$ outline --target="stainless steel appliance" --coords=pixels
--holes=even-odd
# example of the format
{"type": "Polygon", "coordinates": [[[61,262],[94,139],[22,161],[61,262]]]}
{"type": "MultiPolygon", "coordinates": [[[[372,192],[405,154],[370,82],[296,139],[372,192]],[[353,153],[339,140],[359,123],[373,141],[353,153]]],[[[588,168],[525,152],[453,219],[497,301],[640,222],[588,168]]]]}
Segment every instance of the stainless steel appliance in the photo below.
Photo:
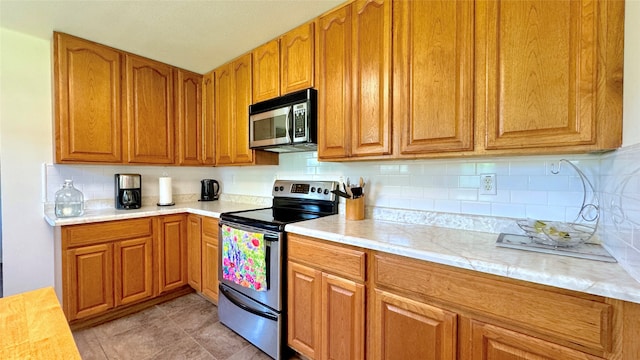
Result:
{"type": "Polygon", "coordinates": [[[312,151],[317,150],[317,91],[312,88],[300,91],[251,105],[249,109],[249,141],[251,149],[258,149],[276,152],[289,152],[312,151]]]}
{"type": "Polygon", "coordinates": [[[213,201],[218,200],[219,196],[220,189],[220,185],[217,180],[209,179],[202,179],[201,182],[201,196],[200,201],[213,201]]]}
{"type": "Polygon", "coordinates": [[[245,211],[221,213],[219,225],[219,277],[220,281],[218,310],[220,322],[249,341],[273,358],[282,360],[287,353],[286,338],[286,236],[284,230],[286,224],[334,214],[338,213],[338,199],[332,191],[338,189],[338,183],[331,181],[294,181],[276,180],[272,190],[273,200],[272,207],[245,211]],[[228,272],[229,257],[235,257],[234,253],[229,254],[227,246],[231,240],[229,234],[239,232],[264,239],[264,254],[266,265],[266,285],[259,288],[237,283],[225,277],[228,272]]]}
{"type": "Polygon", "coordinates": [[[115,209],[136,209],[140,208],[142,204],[141,183],[141,174],[115,174],[115,209]]]}

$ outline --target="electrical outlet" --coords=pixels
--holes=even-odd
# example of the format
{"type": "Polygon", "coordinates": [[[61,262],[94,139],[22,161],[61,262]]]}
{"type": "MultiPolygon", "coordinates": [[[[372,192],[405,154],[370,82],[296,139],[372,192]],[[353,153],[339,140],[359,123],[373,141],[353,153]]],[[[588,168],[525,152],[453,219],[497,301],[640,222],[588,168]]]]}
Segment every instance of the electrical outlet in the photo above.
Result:
{"type": "Polygon", "coordinates": [[[496,195],[497,193],[496,178],[496,174],[480,174],[480,180],[479,195],[496,195]]]}

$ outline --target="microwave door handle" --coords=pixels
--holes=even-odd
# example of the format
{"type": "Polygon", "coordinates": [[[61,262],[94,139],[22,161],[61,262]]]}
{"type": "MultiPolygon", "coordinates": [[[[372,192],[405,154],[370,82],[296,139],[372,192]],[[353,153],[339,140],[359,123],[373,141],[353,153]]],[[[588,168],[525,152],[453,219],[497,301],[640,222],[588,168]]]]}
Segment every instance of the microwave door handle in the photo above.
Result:
{"type": "Polygon", "coordinates": [[[295,126],[294,124],[295,122],[293,110],[294,110],[294,106],[290,106],[289,109],[286,121],[287,131],[288,137],[288,143],[292,143],[294,140],[294,130],[295,126]]]}

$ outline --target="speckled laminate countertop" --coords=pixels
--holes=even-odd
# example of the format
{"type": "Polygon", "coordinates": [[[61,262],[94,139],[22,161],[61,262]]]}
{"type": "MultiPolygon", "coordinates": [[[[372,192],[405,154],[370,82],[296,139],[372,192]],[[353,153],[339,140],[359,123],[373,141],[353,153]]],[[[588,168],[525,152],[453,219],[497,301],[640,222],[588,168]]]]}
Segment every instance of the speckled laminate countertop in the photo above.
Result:
{"type": "MultiPolygon", "coordinates": [[[[289,232],[321,239],[409,257],[432,262],[580,292],[640,303],[640,283],[634,279],[618,264],[495,247],[498,234],[425,225],[368,219],[357,221],[346,220],[343,214],[286,225],[285,229],[289,232]]],[[[52,211],[45,211],[45,220],[52,226],[59,226],[182,213],[190,213],[219,218],[221,213],[264,207],[260,205],[225,201],[203,202],[192,201],[168,207],[150,206],[135,210],[120,210],[110,209],[88,210],[80,217],[57,219],[52,211]]]]}

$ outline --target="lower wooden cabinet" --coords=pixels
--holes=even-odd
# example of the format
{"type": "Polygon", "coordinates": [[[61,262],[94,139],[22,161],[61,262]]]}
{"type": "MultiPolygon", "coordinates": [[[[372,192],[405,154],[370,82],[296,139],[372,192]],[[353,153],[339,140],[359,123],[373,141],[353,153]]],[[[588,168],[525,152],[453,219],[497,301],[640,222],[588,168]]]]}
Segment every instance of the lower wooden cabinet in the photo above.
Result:
{"type": "Polygon", "coordinates": [[[98,223],[64,226],[61,231],[62,245],[62,272],[63,308],[69,321],[95,316],[116,307],[152,298],[154,294],[153,281],[153,225],[152,218],[136,219],[98,223]]]}
{"type": "Polygon", "coordinates": [[[355,272],[365,274],[359,270],[364,264],[364,251],[354,248],[331,245],[305,237],[290,235],[288,239],[288,344],[296,351],[312,359],[364,359],[365,311],[365,294],[364,277],[337,276],[336,273],[350,274],[355,272]]]}
{"type": "Polygon", "coordinates": [[[152,236],[127,240],[114,243],[115,302],[116,306],[124,305],[148,298],[153,297],[153,267],[152,244],[152,236]]]}
{"type": "Polygon", "coordinates": [[[157,217],[159,225],[157,244],[158,278],[158,292],[162,293],[179,288],[187,284],[187,228],[186,215],[182,214],[157,217]]]}
{"type": "Polygon", "coordinates": [[[372,354],[371,359],[379,360],[402,359],[430,359],[451,360],[456,359],[457,349],[457,314],[434,306],[429,305],[387,292],[376,289],[370,305],[372,309],[371,340],[372,354]]]}
{"type": "Polygon", "coordinates": [[[219,258],[218,253],[219,249],[218,244],[218,220],[213,218],[204,217],[202,221],[202,242],[201,246],[202,258],[202,291],[203,295],[217,303],[218,299],[218,270],[219,258]]]}
{"type": "Polygon", "coordinates": [[[188,227],[187,231],[188,245],[188,282],[190,286],[217,304],[218,297],[218,219],[191,214],[188,217],[188,227]]]}
{"type": "Polygon", "coordinates": [[[93,246],[88,246],[67,250],[65,256],[67,268],[65,272],[64,307],[68,320],[73,320],[101,313],[112,308],[114,304],[113,263],[113,244],[101,244],[93,246]]]}

